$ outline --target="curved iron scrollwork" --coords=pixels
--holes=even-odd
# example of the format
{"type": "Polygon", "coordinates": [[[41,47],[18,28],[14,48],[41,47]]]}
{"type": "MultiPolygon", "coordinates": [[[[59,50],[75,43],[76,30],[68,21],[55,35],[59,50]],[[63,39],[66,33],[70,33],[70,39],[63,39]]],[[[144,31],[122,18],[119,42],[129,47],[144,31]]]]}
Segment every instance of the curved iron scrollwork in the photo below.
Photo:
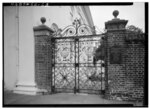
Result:
{"type": "Polygon", "coordinates": [[[77,19],[75,19],[73,23],[73,25],[70,25],[65,28],[61,31],[57,32],[56,30],[56,33],[54,37],[60,37],[75,36],[90,35],[92,35],[94,32],[95,31],[93,27],[89,27],[91,26],[85,24],[81,24],[79,20],[77,19]]]}
{"type": "Polygon", "coordinates": [[[78,35],[92,35],[93,31],[93,30],[90,26],[83,24],[85,25],[79,25],[81,26],[77,29],[78,31],[78,35]]]}
{"type": "Polygon", "coordinates": [[[63,29],[61,33],[60,33],[62,37],[67,36],[75,36],[76,34],[76,27],[74,25],[70,25],[68,26],[64,29],[63,29]]]}

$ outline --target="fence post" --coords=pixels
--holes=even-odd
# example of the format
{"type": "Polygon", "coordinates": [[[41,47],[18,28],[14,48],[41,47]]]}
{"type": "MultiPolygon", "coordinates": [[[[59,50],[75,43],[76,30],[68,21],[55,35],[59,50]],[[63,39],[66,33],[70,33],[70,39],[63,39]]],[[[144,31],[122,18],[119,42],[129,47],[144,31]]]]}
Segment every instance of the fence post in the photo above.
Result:
{"type": "Polygon", "coordinates": [[[44,24],[46,21],[46,20],[43,16],[41,19],[42,24],[33,28],[34,32],[35,46],[35,81],[37,85],[38,88],[45,91],[46,92],[51,92],[52,72],[52,63],[51,65],[52,59],[52,46],[51,39],[53,35],[53,30],[44,24]]]}
{"type": "Polygon", "coordinates": [[[120,96],[120,92],[121,94],[124,90],[124,89],[125,69],[125,53],[124,55],[125,47],[125,34],[126,30],[125,27],[128,21],[127,20],[123,20],[116,17],[119,15],[119,11],[115,10],[113,13],[114,19],[113,19],[109,21],[105,22],[105,28],[107,31],[106,35],[107,45],[107,51],[106,66],[107,64],[106,71],[106,76],[107,76],[106,80],[105,97],[108,99],[114,99],[118,100],[123,99],[120,96]]]}

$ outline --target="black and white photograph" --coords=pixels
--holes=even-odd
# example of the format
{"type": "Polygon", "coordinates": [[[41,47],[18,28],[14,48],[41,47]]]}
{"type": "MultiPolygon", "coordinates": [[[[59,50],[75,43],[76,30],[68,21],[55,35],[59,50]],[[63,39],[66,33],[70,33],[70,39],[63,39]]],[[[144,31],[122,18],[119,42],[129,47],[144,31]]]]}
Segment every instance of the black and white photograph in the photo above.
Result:
{"type": "Polygon", "coordinates": [[[90,3],[86,2],[79,3],[75,2],[73,3],[65,3],[61,2],[56,3],[46,2],[37,3],[25,2],[12,2],[8,3],[2,2],[2,60],[3,58],[2,97],[3,107],[148,107],[148,6],[149,2],[96,2],[90,3]]]}

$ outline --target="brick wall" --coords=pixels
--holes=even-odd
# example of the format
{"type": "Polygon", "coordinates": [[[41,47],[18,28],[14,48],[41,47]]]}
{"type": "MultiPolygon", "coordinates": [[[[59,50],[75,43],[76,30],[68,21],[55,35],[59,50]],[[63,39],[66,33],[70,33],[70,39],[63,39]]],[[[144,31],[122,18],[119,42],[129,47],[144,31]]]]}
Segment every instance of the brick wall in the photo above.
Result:
{"type": "Polygon", "coordinates": [[[142,33],[141,35],[139,34],[132,34],[128,33],[127,35],[126,46],[127,44],[126,51],[126,79],[125,83],[126,83],[125,85],[126,91],[130,94],[131,98],[130,96],[129,100],[143,100],[144,92],[144,76],[145,70],[144,72],[145,58],[145,47],[143,42],[144,42],[145,37],[142,33]],[[142,37],[137,37],[137,36],[141,36],[142,37]]]}
{"type": "Polygon", "coordinates": [[[144,49],[145,49],[143,42],[143,38],[136,36],[142,36],[138,34],[131,35],[131,34],[119,31],[117,32],[112,32],[107,34],[107,73],[106,71],[107,77],[107,86],[105,95],[107,99],[124,100],[143,100],[143,95],[144,95],[143,91],[144,79],[144,57],[145,53],[144,49]],[[111,58],[116,57],[115,61],[116,60],[120,60],[118,63],[116,62],[111,58]],[[112,50],[113,51],[117,52],[114,56],[110,56],[113,54],[112,50]],[[120,52],[121,56],[116,54],[118,54],[119,54],[120,52]],[[118,57],[120,56],[121,58],[118,57]]]}

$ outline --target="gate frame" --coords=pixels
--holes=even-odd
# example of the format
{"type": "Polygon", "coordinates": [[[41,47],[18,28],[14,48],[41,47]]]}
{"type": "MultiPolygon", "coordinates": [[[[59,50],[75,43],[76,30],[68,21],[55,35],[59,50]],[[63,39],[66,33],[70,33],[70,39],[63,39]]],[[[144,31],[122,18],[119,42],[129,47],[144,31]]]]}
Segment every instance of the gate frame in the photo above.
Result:
{"type": "MultiPolygon", "coordinates": [[[[93,38],[98,37],[105,37],[106,36],[105,32],[104,34],[100,34],[90,35],[85,35],[77,36],[79,35],[74,36],[60,37],[52,37],[52,41],[51,41],[53,46],[52,57],[53,55],[52,59],[53,57],[55,61],[55,58],[54,53],[55,55],[54,51],[55,47],[54,49],[56,43],[55,40],[60,39],[74,39],[74,41],[75,45],[81,41],[78,40],[84,38],[89,38],[89,39],[93,37],[93,38]],[[77,43],[75,42],[77,41],[77,43]]],[[[107,59],[106,55],[104,59],[105,66],[104,69],[105,67],[104,75],[105,79],[104,80],[105,84],[104,82],[105,85],[103,86],[106,87],[107,83],[107,77],[106,79],[107,73],[106,74],[107,69],[106,65],[107,67],[107,64],[106,59],[107,61],[106,57],[107,59]]],[[[53,78],[52,81],[52,92],[55,93],[56,93],[55,88],[55,86],[53,86],[55,83],[55,77],[52,76],[52,77],[53,78]]],[[[76,82],[77,80],[80,81],[79,79],[76,79],[76,74],[77,73],[81,73],[79,72],[79,68],[80,68],[78,65],[78,71],[76,72],[76,67],[76,65],[74,66],[75,70],[75,71],[76,73],[75,73],[75,88],[76,86],[76,82]]],[[[78,89],[74,88],[74,93],[78,93],[79,92],[78,89]]],[[[105,91],[104,89],[103,91],[101,86],[101,93],[104,93],[105,91]]],[[[52,66],[54,67],[55,66],[55,62],[53,63],[52,61],[52,66]]],[[[52,71],[52,74],[53,76],[53,73],[56,73],[52,71]]],[[[76,50],[74,51],[75,53],[76,55],[76,50]]],[[[104,83],[102,81],[101,79],[101,83],[104,83]]],[[[105,39],[105,43],[106,45],[106,41],[105,39]]],[[[77,64],[76,62],[73,64],[76,64],[77,64]]],[[[100,38],[99,41],[101,40],[100,38]]],[[[96,41],[98,41],[97,39],[96,41]]],[[[79,57],[78,60],[79,61],[79,57]]],[[[79,64],[81,63],[77,63],[79,64]]]]}

